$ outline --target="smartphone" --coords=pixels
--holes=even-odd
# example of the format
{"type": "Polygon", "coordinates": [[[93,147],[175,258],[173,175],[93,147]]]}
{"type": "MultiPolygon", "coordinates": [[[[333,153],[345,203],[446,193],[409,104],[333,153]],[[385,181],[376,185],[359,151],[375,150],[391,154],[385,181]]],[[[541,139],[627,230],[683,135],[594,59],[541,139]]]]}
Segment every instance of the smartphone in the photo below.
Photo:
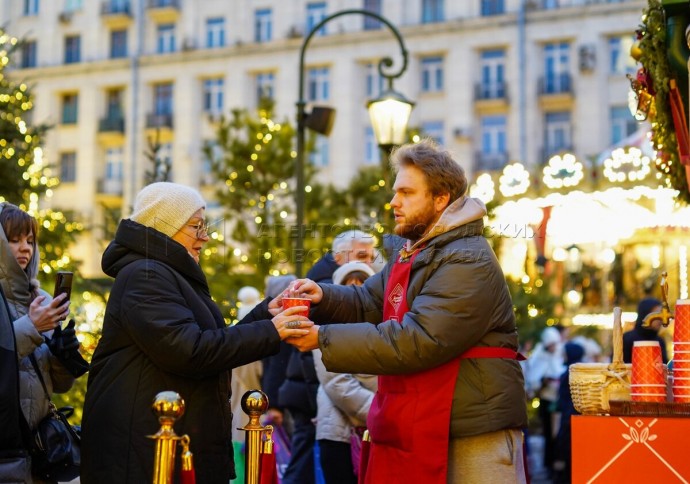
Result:
{"type": "Polygon", "coordinates": [[[72,281],[73,277],[73,273],[68,271],[59,271],[56,275],[56,279],[54,293],[53,297],[55,298],[61,294],[66,293],[67,297],[63,303],[70,299],[71,295],[72,281]]]}

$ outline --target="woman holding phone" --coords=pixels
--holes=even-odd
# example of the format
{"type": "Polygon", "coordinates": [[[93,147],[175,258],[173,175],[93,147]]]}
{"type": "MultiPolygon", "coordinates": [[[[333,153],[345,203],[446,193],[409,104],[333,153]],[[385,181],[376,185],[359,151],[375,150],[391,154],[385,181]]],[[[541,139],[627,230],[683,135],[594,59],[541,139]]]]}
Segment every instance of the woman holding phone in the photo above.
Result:
{"type": "MultiPolygon", "coordinates": [[[[75,377],[53,351],[57,348],[78,347],[79,343],[73,330],[55,331],[62,321],[68,317],[70,304],[66,294],[53,298],[40,288],[37,279],[39,254],[37,241],[38,227],[36,219],[16,206],[9,203],[1,203],[0,210],[0,283],[7,302],[13,325],[19,362],[19,392],[22,412],[32,432],[49,411],[49,403],[41,383],[41,377],[49,393],[64,393],[72,387],[75,377]]],[[[40,482],[35,476],[33,482],[40,482]]]]}
{"type": "Polygon", "coordinates": [[[211,297],[206,277],[199,264],[200,256],[210,238],[205,215],[206,202],[196,190],[176,183],[158,182],[147,186],[137,194],[130,218],[121,221],[114,238],[102,257],[102,268],[114,281],[105,312],[102,335],[92,359],[82,421],[81,484],[137,484],[150,481],[154,470],[154,441],[146,436],[156,433],[160,425],[150,408],[155,396],[161,391],[175,391],[185,400],[185,413],[175,424],[176,433],[190,435],[197,482],[225,484],[235,477],[231,436],[231,369],[277,353],[282,339],[304,335],[311,323],[291,308],[273,316],[268,311],[266,301],[262,302],[242,320],[253,323],[227,326],[222,313],[211,297]],[[301,320],[303,329],[290,328],[289,322],[301,320]]]}

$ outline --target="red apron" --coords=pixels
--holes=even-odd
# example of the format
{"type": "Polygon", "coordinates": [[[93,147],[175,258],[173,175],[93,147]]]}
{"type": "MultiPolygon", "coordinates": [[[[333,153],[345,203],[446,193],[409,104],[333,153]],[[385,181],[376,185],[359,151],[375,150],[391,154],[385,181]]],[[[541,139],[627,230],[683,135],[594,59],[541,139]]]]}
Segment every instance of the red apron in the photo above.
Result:
{"type": "MultiPolygon", "coordinates": [[[[516,352],[507,348],[476,347],[440,366],[412,374],[378,376],[378,390],[372,402],[367,421],[371,442],[368,462],[364,479],[364,483],[447,483],[449,433],[452,402],[461,359],[491,357],[516,359],[516,352]]],[[[400,321],[409,309],[406,299],[411,267],[418,251],[416,251],[406,260],[400,259],[394,263],[386,288],[384,300],[383,320],[396,319],[400,321]]]]}

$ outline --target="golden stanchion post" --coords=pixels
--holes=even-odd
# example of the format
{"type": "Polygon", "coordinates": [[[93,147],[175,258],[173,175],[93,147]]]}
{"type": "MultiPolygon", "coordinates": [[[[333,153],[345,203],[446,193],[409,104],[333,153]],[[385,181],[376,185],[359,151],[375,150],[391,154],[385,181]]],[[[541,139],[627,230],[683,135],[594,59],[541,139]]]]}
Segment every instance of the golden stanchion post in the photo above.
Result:
{"type": "Polygon", "coordinates": [[[156,441],[153,480],[153,484],[171,484],[173,479],[176,445],[180,439],[184,448],[188,465],[191,465],[191,453],[189,453],[189,437],[185,435],[181,437],[176,435],[173,426],[176,420],[184,414],[185,408],[185,402],[178,393],[171,391],[166,391],[157,394],[151,408],[162,426],[155,435],[146,436],[156,441]]]}
{"type": "Polygon", "coordinates": [[[261,424],[259,420],[262,414],[266,412],[269,403],[267,395],[263,392],[259,390],[250,390],[243,395],[241,402],[241,406],[243,410],[249,417],[249,422],[243,427],[238,429],[246,431],[245,442],[245,484],[258,484],[260,475],[260,461],[262,433],[265,429],[261,424]]]}

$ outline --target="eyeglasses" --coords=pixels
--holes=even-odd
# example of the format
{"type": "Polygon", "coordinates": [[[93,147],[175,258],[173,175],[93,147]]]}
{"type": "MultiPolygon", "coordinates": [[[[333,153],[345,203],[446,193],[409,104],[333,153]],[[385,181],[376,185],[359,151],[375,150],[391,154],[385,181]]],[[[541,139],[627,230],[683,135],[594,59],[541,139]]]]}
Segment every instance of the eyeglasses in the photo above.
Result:
{"type": "Polygon", "coordinates": [[[203,220],[193,224],[188,224],[186,225],[195,229],[195,235],[197,239],[201,239],[205,237],[210,236],[215,232],[212,229],[212,224],[211,224],[204,220],[203,220]]]}

